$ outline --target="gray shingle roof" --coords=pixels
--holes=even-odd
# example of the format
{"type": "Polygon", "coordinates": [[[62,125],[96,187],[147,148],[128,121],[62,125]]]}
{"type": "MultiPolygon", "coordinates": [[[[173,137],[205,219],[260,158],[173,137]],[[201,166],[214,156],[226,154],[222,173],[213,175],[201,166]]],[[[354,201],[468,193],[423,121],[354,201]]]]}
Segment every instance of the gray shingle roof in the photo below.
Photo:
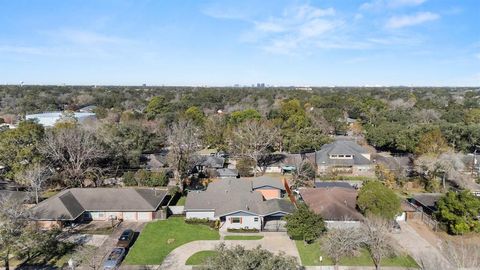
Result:
{"type": "Polygon", "coordinates": [[[364,165],[369,165],[373,163],[361,154],[367,154],[368,151],[353,141],[347,140],[337,140],[332,143],[323,145],[320,150],[316,152],[316,161],[318,165],[337,165],[341,166],[364,165]],[[331,159],[329,155],[353,155],[353,159],[331,159]]]}
{"type": "Polygon", "coordinates": [[[34,209],[34,217],[39,220],[74,220],[85,211],[156,211],[167,194],[166,190],[158,190],[143,188],[74,188],[65,190],[54,196],[38,204],[34,209]]]}
{"type": "Polygon", "coordinates": [[[222,169],[217,169],[216,172],[218,173],[218,177],[222,177],[224,178],[229,177],[234,178],[238,176],[238,171],[234,169],[226,168],[220,168],[222,169]]]}
{"type": "Polygon", "coordinates": [[[295,211],[295,206],[289,201],[282,199],[270,199],[272,200],[267,200],[262,202],[259,206],[259,211],[261,215],[266,215],[271,214],[276,212],[280,212],[291,213],[295,211]]]}
{"type": "Polygon", "coordinates": [[[349,188],[354,189],[354,187],[347,182],[335,181],[323,181],[321,182],[315,182],[315,187],[318,188],[330,188],[334,187],[349,188]]]}
{"type": "Polygon", "coordinates": [[[257,189],[263,187],[271,187],[276,188],[281,190],[285,190],[284,184],[283,184],[282,180],[277,177],[262,176],[251,179],[253,189],[257,189]]]}
{"type": "Polygon", "coordinates": [[[413,196],[413,199],[424,206],[432,209],[436,209],[436,204],[438,201],[443,195],[442,193],[424,193],[422,194],[417,194],[413,196]]]}
{"type": "Polygon", "coordinates": [[[197,160],[196,164],[199,165],[204,166],[208,168],[223,168],[225,163],[225,158],[217,156],[197,156],[197,160]]]}
{"type": "Polygon", "coordinates": [[[283,200],[285,202],[276,202],[264,201],[263,197],[261,193],[253,190],[252,180],[240,179],[219,179],[209,184],[206,191],[192,191],[187,196],[185,207],[185,211],[212,210],[215,212],[215,217],[219,217],[227,215],[234,212],[243,211],[259,215],[266,215],[266,214],[280,211],[289,213],[293,211],[293,205],[289,206],[290,202],[283,200]]]}

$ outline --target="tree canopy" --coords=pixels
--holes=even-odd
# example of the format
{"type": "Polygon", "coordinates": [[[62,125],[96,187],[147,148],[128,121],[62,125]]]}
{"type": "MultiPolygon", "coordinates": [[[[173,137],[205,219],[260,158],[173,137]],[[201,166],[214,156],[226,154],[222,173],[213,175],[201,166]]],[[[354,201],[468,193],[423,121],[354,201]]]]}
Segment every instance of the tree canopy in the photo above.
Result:
{"type": "Polygon", "coordinates": [[[480,232],[480,221],[477,219],[480,214],[480,199],[467,190],[456,192],[451,191],[446,193],[437,203],[438,210],[435,215],[439,221],[446,224],[449,232],[455,234],[464,234],[470,232],[480,232]]]}
{"type": "Polygon", "coordinates": [[[368,181],[363,183],[363,185],[359,192],[357,200],[357,204],[360,210],[365,215],[372,215],[385,218],[390,220],[400,213],[400,199],[395,193],[395,192],[388,188],[382,183],[377,181],[368,181]]]}

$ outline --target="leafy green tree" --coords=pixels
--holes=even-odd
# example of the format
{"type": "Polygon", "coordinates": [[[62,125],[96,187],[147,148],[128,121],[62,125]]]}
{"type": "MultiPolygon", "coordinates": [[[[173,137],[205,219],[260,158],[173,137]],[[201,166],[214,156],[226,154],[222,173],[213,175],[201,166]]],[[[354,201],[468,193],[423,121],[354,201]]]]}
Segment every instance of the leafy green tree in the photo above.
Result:
{"type": "Polygon", "coordinates": [[[189,108],[184,113],[187,120],[191,120],[194,123],[199,126],[201,126],[204,124],[205,120],[205,116],[203,112],[197,107],[195,106],[193,106],[189,108]]]}
{"type": "Polygon", "coordinates": [[[142,184],[149,187],[166,186],[167,186],[169,179],[166,173],[164,172],[151,172],[150,175],[142,184]]]}
{"type": "Polygon", "coordinates": [[[319,238],[326,230],[325,224],[323,218],[318,214],[314,212],[305,204],[299,204],[297,210],[291,214],[285,216],[286,224],[287,231],[289,236],[293,238],[298,238],[302,239],[306,243],[310,243],[315,240],[319,238]]]}
{"type": "Polygon", "coordinates": [[[138,186],[137,180],[135,178],[135,173],[132,172],[132,171],[128,171],[124,173],[122,177],[124,185],[127,186],[138,186]]]}
{"type": "Polygon", "coordinates": [[[366,181],[363,185],[359,192],[357,200],[357,205],[361,212],[365,215],[372,215],[380,217],[391,220],[400,213],[400,209],[401,203],[400,199],[395,193],[395,192],[388,188],[382,183],[378,181],[366,181]]]}
{"type": "Polygon", "coordinates": [[[167,105],[168,103],[165,98],[166,97],[160,96],[154,96],[150,101],[147,106],[145,110],[145,113],[148,119],[154,119],[156,116],[166,112],[167,105]]]}
{"type": "Polygon", "coordinates": [[[6,166],[6,177],[12,179],[13,179],[16,174],[20,174],[27,168],[29,164],[39,162],[43,159],[38,148],[44,136],[44,128],[40,125],[32,121],[23,121],[14,129],[10,129],[0,133],[0,165],[6,166]]]}
{"type": "Polygon", "coordinates": [[[245,121],[250,120],[260,120],[262,117],[260,113],[257,110],[253,109],[245,109],[247,110],[240,111],[236,111],[231,113],[229,119],[229,123],[234,124],[232,125],[237,125],[245,121]]]}
{"type": "Polygon", "coordinates": [[[300,268],[297,259],[291,256],[287,256],[283,253],[275,254],[267,250],[259,248],[260,246],[254,249],[245,249],[245,247],[239,245],[229,248],[223,243],[216,247],[217,254],[206,259],[204,265],[200,266],[199,269],[212,270],[229,270],[233,269],[252,270],[295,270],[300,268]]]}
{"type": "Polygon", "coordinates": [[[417,147],[414,152],[418,155],[427,154],[440,154],[448,150],[448,146],[447,142],[443,136],[442,132],[438,129],[435,129],[431,131],[426,133],[421,137],[417,147]]]}
{"type": "Polygon", "coordinates": [[[478,219],[480,212],[480,199],[467,190],[459,192],[455,192],[451,191],[446,194],[437,202],[438,210],[435,215],[439,221],[445,223],[448,227],[449,233],[456,234],[464,234],[470,232],[480,232],[480,222],[478,219]]]}
{"type": "Polygon", "coordinates": [[[313,127],[308,127],[301,129],[296,132],[294,132],[292,137],[284,137],[284,146],[289,152],[294,153],[298,153],[310,150],[317,150],[321,148],[325,144],[331,142],[331,138],[325,134],[324,134],[323,130],[313,127]]]}

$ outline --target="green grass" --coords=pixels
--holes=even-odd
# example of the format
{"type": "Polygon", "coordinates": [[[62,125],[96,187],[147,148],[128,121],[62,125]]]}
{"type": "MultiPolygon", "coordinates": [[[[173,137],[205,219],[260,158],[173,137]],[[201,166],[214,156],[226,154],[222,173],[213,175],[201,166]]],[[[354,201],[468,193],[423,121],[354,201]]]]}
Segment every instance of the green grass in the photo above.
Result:
{"type": "Polygon", "coordinates": [[[219,232],[205,225],[193,224],[186,224],[183,218],[172,217],[166,220],[157,221],[149,223],[145,227],[129,252],[125,260],[125,264],[136,265],[157,265],[161,264],[165,257],[174,249],[184,244],[197,240],[220,240],[219,232]]]}
{"type": "Polygon", "coordinates": [[[183,206],[185,205],[186,197],[187,196],[181,196],[178,201],[177,201],[175,205],[178,206],[183,206]]]}
{"type": "MultiPolygon", "coordinates": [[[[321,250],[320,244],[318,241],[312,244],[304,245],[303,241],[297,240],[296,245],[300,255],[303,266],[333,265],[332,260],[323,254],[321,250]],[[324,257],[323,258],[322,262],[318,261],[320,256],[324,257]]],[[[367,250],[362,249],[359,256],[355,257],[345,257],[341,259],[339,264],[345,266],[372,266],[374,265],[367,250]]],[[[418,266],[414,259],[407,255],[397,256],[383,259],[381,265],[384,266],[392,266],[401,267],[418,268],[418,266]]]]}
{"type": "Polygon", "coordinates": [[[214,256],[218,253],[217,251],[209,250],[204,250],[206,251],[201,251],[194,254],[187,259],[186,264],[187,265],[202,265],[205,261],[208,258],[214,256]]]}
{"type": "Polygon", "coordinates": [[[263,239],[264,236],[260,235],[228,235],[224,237],[224,240],[258,240],[263,239]]]}

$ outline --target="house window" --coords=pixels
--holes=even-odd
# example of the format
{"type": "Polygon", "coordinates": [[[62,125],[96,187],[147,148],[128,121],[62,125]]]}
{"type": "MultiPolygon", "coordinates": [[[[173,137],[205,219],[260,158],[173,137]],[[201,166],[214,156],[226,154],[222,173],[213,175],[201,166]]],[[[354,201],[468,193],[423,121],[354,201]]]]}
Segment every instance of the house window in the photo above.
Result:
{"type": "Polygon", "coordinates": [[[339,158],[343,158],[345,156],[343,155],[338,155],[339,158]]]}
{"type": "Polygon", "coordinates": [[[351,158],[353,156],[351,155],[345,155],[346,158],[351,158]]]}
{"type": "Polygon", "coordinates": [[[258,216],[257,218],[256,216],[254,219],[254,222],[258,222],[259,220],[258,216]]]}
{"type": "Polygon", "coordinates": [[[233,224],[237,223],[241,223],[241,218],[239,217],[232,217],[231,220],[232,225],[233,224]]]}

